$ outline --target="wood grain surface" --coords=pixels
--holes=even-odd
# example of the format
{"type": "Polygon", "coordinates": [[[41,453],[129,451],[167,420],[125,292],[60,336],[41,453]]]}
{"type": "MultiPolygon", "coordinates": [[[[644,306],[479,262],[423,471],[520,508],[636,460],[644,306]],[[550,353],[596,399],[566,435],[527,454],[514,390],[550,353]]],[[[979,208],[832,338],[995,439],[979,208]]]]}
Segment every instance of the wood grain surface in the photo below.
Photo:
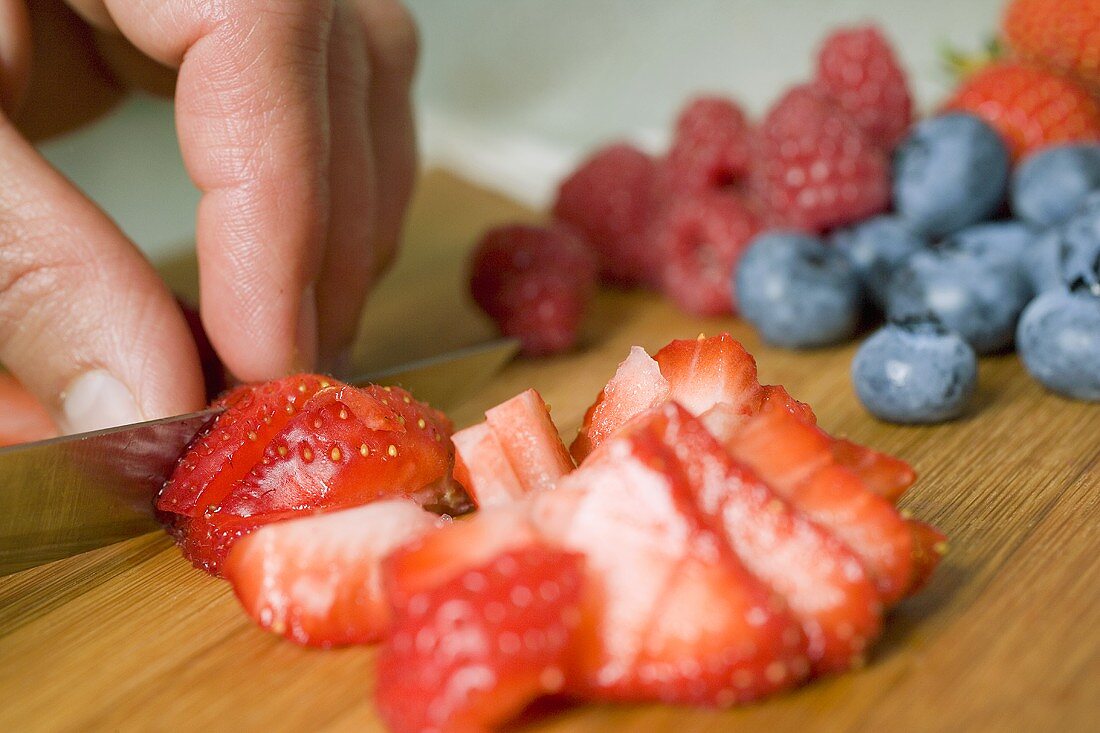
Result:
{"type": "MultiPolygon", "coordinates": [[[[873,421],[856,403],[848,375],[853,346],[798,354],[765,347],[741,322],[688,319],[651,294],[604,292],[587,322],[581,349],[563,358],[514,363],[487,387],[448,407],[459,426],[477,419],[485,408],[531,385],[543,393],[568,440],[587,406],[633,343],[653,350],[672,338],[729,330],[757,357],[762,381],[784,383],[796,397],[812,403],[825,429],[897,454],[912,462],[921,477],[901,504],[949,534],[951,550],[929,588],[894,611],[866,667],[742,709],[721,712],[657,706],[583,706],[526,721],[517,729],[548,732],[627,731],[694,733],[729,731],[1097,731],[1100,709],[1100,406],[1065,401],[1047,393],[1027,377],[1012,354],[982,360],[977,404],[970,415],[950,425],[931,428],[893,427],[873,421]]],[[[227,585],[189,567],[164,535],[154,534],[0,580],[0,731],[177,730],[382,731],[371,705],[373,651],[366,647],[327,652],[303,650],[256,629],[238,607],[227,585]]],[[[440,172],[424,179],[413,212],[403,260],[371,302],[358,355],[362,366],[383,366],[489,338],[494,331],[465,298],[463,262],[472,241],[486,225],[533,214],[440,172]]],[[[193,269],[186,262],[167,269],[177,286],[191,284],[193,269]]]]}

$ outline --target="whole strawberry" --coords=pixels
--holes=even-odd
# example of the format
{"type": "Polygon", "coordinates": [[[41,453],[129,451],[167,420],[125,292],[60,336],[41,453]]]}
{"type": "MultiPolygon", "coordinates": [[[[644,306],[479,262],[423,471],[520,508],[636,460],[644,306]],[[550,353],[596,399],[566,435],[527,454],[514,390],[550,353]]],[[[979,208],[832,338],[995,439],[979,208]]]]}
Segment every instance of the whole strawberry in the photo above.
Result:
{"type": "Polygon", "coordinates": [[[1002,25],[1005,42],[1017,56],[1035,64],[1063,73],[1071,75],[1094,91],[1100,89],[1100,3],[1096,0],[1013,0],[1006,7],[1002,25]]]}
{"type": "Polygon", "coordinates": [[[1057,143],[1100,141],[1100,107],[1084,87],[1070,79],[1048,71],[1014,62],[995,62],[972,74],[963,81],[944,105],[945,109],[968,112],[983,118],[1000,133],[1015,160],[1035,150],[1057,143]]]}
{"type": "Polygon", "coordinates": [[[885,209],[890,197],[889,166],[884,151],[871,142],[851,117],[813,85],[801,85],[791,89],[774,105],[765,118],[759,138],[759,153],[753,173],[756,192],[774,220],[789,228],[819,231],[866,218],[885,209]]]}
{"type": "Polygon", "coordinates": [[[904,135],[912,119],[912,103],[905,73],[899,64],[889,43],[877,27],[869,25],[838,30],[827,37],[818,54],[815,81],[859,126],[871,140],[887,151],[891,151],[904,135]]]}
{"type": "Polygon", "coordinates": [[[688,102],[677,119],[667,161],[667,184],[673,193],[696,193],[737,183],[748,173],[751,154],[751,128],[742,110],[732,100],[708,96],[694,99],[688,102]]]}

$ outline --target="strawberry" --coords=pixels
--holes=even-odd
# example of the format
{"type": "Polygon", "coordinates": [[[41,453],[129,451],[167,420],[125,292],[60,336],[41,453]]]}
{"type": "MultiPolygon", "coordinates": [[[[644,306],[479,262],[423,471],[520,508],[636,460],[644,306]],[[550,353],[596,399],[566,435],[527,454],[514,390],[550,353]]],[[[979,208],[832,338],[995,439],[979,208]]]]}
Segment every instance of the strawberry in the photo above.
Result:
{"type": "Polygon", "coordinates": [[[719,402],[729,405],[736,411],[751,415],[760,409],[764,394],[757,378],[756,362],[740,343],[726,332],[716,336],[672,341],[654,355],[662,374],[670,384],[670,398],[685,407],[691,413],[697,415],[719,402]]]}
{"type": "Polygon", "coordinates": [[[943,106],[945,110],[968,112],[982,118],[998,131],[1016,160],[1035,150],[1054,144],[1100,140],[1100,106],[1081,85],[1072,80],[1047,71],[1012,62],[995,62],[979,70],[963,80],[943,106]]]}
{"type": "Polygon", "coordinates": [[[1100,8],[1094,0],[1013,0],[1007,4],[1002,21],[1003,37],[1016,56],[1036,65],[1043,66],[1057,72],[1071,75],[1094,92],[1100,88],[1100,8]]]}
{"type": "Polygon", "coordinates": [[[194,439],[156,500],[156,505],[187,557],[197,566],[216,574],[232,543],[260,525],[317,511],[347,508],[385,497],[410,497],[427,506],[455,512],[464,500],[452,486],[453,448],[448,438],[452,428],[444,415],[415,400],[401,388],[372,386],[361,390],[324,377],[303,375],[235,390],[220,402],[227,408],[194,439]]]}
{"type": "Polygon", "coordinates": [[[19,383],[15,377],[0,370],[0,406],[4,407],[0,413],[0,447],[26,442],[45,439],[57,435],[57,430],[52,419],[41,403],[19,383]]]}
{"type": "Polygon", "coordinates": [[[380,641],[390,622],[390,607],[381,587],[381,561],[391,550],[422,534],[432,531],[439,519],[407,499],[377,501],[369,505],[267,525],[240,539],[233,547],[222,567],[244,609],[261,627],[304,645],[324,647],[380,641]]]}
{"type": "Polygon", "coordinates": [[[482,237],[471,258],[470,290],[475,301],[497,324],[505,335],[520,339],[525,353],[532,356],[547,355],[568,349],[575,343],[581,322],[594,291],[596,272],[595,258],[577,236],[565,226],[541,227],[517,224],[493,228],[482,237]]]}
{"type": "Polygon", "coordinates": [[[916,520],[908,519],[906,521],[913,538],[913,571],[910,584],[905,595],[911,596],[919,591],[927,584],[939,563],[947,551],[947,543],[946,536],[933,526],[916,520]]]}
{"type": "Polygon", "coordinates": [[[833,458],[836,462],[854,473],[868,490],[884,498],[892,503],[896,503],[901,496],[915,481],[916,475],[911,466],[898,458],[879,452],[845,439],[832,438],[830,445],[833,458]]]}
{"type": "Polygon", "coordinates": [[[759,216],[736,196],[727,192],[708,191],[691,196],[685,196],[674,202],[655,228],[655,242],[663,257],[662,290],[681,308],[691,314],[707,316],[732,313],[731,278],[738,261],[752,239],[763,228],[759,216]]]}
{"type": "Polygon", "coordinates": [[[550,541],[585,556],[589,587],[576,643],[575,666],[568,689],[577,694],[602,700],[632,701],[661,700],[666,702],[723,705],[755,699],[798,683],[808,672],[803,632],[781,598],[747,570],[695,502],[695,491],[654,420],[652,411],[631,422],[615,436],[603,442],[581,467],[561,480],[555,490],[531,495],[533,521],[550,541]]]}
{"type": "Polygon", "coordinates": [[[676,121],[666,163],[667,183],[672,191],[679,193],[701,193],[735,184],[745,177],[749,170],[752,130],[741,108],[731,100],[719,97],[704,96],[690,100],[681,111],[676,121]]]}
{"type": "Polygon", "coordinates": [[[774,410],[784,411],[811,425],[816,425],[817,421],[816,416],[811,406],[792,397],[782,385],[763,385],[762,390],[764,396],[760,411],[766,412],[774,410]]]}
{"type": "Polygon", "coordinates": [[[574,465],[549,414],[549,408],[536,390],[528,390],[486,412],[486,422],[460,431],[453,438],[456,448],[456,477],[479,506],[508,503],[532,491],[552,488],[558,479],[573,469],[574,465]]]}
{"type": "Polygon", "coordinates": [[[392,633],[381,648],[378,659],[375,698],[381,716],[395,733],[420,733],[425,730],[470,733],[489,730],[510,719],[538,697],[560,691],[578,618],[583,579],[582,560],[575,555],[538,546],[499,555],[425,592],[397,614],[392,633]]]}
{"type": "Polygon", "coordinates": [[[808,520],[743,466],[735,463],[702,423],[673,402],[658,408],[648,423],[672,450],[696,493],[696,502],[724,532],[724,537],[748,569],[786,600],[793,614],[799,619],[808,640],[807,654],[815,674],[846,669],[859,661],[869,644],[877,637],[881,623],[881,605],[878,594],[859,561],[839,540],[808,520]]]}
{"type": "Polygon", "coordinates": [[[809,85],[792,87],[769,111],[762,126],[757,162],[753,170],[754,186],[763,202],[779,222],[790,228],[819,231],[866,218],[886,209],[890,196],[889,166],[884,152],[867,138],[855,122],[819,90],[809,85]]]}
{"type": "Polygon", "coordinates": [[[599,256],[601,276],[608,282],[626,286],[656,284],[659,275],[660,257],[650,240],[648,231],[656,206],[658,194],[658,165],[654,159],[630,145],[619,143],[610,145],[595,152],[561,183],[553,209],[553,217],[570,225],[580,232],[599,256]]]}
{"type": "Polygon", "coordinates": [[[912,103],[905,74],[881,30],[871,25],[836,30],[826,38],[817,56],[815,83],[854,121],[871,141],[889,153],[904,136],[912,119],[912,103]]]}

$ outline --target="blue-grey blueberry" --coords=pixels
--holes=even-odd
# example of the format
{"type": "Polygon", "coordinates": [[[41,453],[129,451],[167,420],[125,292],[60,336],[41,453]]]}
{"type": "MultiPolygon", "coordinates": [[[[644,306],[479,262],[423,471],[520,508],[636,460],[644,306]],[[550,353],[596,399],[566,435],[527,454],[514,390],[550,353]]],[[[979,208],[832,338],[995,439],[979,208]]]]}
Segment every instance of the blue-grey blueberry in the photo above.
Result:
{"type": "Polygon", "coordinates": [[[1042,149],[1024,158],[1015,169],[1010,186],[1011,207],[1015,215],[1039,227],[1052,226],[1069,218],[1089,193],[1100,189],[1100,145],[1093,143],[1080,143],[1042,149]]]}

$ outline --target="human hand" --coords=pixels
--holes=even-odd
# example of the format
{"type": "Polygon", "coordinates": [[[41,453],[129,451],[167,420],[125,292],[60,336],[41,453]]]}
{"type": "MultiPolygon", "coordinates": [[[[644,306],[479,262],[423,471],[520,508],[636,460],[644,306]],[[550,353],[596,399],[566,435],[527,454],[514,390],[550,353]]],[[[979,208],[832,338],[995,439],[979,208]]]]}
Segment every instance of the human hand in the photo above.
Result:
{"type": "Polygon", "coordinates": [[[101,114],[132,88],[174,91],[176,122],[184,164],[202,194],[196,225],[203,324],[224,363],[241,380],[259,380],[334,362],[351,344],[366,294],[395,251],[414,175],[416,153],[409,93],[417,55],[416,28],[398,0],[66,0],[0,0],[0,360],[52,413],[62,431],[80,431],[189,411],[203,404],[202,377],[194,344],[174,298],[141,254],[108,217],[38,154],[29,141],[77,126],[101,114]]]}

